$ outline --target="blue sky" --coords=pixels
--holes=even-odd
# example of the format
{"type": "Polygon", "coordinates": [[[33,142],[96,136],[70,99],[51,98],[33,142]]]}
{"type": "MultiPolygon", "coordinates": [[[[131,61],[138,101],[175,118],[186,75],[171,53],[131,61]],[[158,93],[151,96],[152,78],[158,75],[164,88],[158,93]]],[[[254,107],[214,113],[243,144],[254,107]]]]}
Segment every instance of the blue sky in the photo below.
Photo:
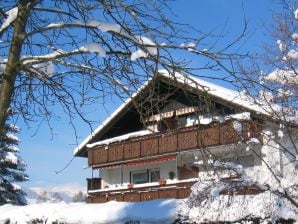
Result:
{"type": "MultiPolygon", "coordinates": [[[[30,181],[23,184],[28,187],[48,187],[60,185],[71,184],[86,186],[86,178],[91,176],[91,170],[83,167],[87,167],[87,160],[82,158],[75,158],[69,166],[62,172],[56,175],[55,171],[59,170],[66,166],[73,156],[73,150],[76,145],[75,134],[67,116],[62,111],[56,111],[60,117],[53,119],[51,125],[53,129],[52,132],[46,122],[40,125],[37,123],[31,123],[29,127],[20,121],[19,125],[22,130],[19,136],[21,143],[21,156],[28,163],[27,173],[30,177],[30,181]]],[[[254,51],[259,50],[262,44],[267,40],[264,34],[263,25],[265,24],[269,25],[272,20],[272,12],[278,9],[277,1],[269,0],[204,0],[179,0],[170,4],[177,16],[177,20],[181,23],[189,24],[205,32],[210,31],[219,32],[226,24],[223,42],[235,37],[241,30],[243,26],[243,13],[245,13],[248,23],[250,34],[243,43],[242,48],[246,50],[254,51]]],[[[122,103],[117,98],[106,102],[105,109],[99,104],[88,107],[89,115],[93,120],[97,120],[97,124],[101,122],[122,103]]],[[[79,117],[75,121],[76,129],[81,141],[90,133],[90,129],[87,124],[81,121],[79,117]]]]}

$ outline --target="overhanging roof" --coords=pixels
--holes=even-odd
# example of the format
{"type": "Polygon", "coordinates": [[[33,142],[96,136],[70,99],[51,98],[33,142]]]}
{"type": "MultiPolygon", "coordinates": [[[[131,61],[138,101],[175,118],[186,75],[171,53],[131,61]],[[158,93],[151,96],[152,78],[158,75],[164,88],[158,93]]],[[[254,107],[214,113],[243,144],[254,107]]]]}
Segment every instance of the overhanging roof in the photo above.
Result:
{"type": "MultiPolygon", "coordinates": [[[[186,86],[190,88],[195,89],[201,92],[208,92],[208,95],[220,101],[225,102],[230,105],[243,110],[247,110],[253,112],[257,114],[268,115],[265,108],[260,106],[255,103],[255,101],[241,93],[226,88],[189,75],[184,75],[176,72],[171,74],[166,71],[159,71],[158,76],[167,80],[171,81],[171,84],[175,83],[186,86]]],[[[83,156],[86,152],[86,145],[90,143],[94,137],[101,134],[104,130],[107,127],[121,114],[133,105],[133,100],[138,97],[141,92],[149,86],[152,78],[146,82],[128,99],[116,110],[99,126],[77,146],[74,150],[74,156],[83,156]]]]}

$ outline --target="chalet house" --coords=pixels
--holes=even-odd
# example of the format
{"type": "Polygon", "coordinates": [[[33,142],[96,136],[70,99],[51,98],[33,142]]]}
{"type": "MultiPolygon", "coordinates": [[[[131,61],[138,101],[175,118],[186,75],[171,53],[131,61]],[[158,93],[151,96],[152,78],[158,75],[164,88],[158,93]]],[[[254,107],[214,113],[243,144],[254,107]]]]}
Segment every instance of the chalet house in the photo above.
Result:
{"type": "MultiPolygon", "coordinates": [[[[93,204],[112,200],[121,201],[143,201],[161,198],[185,198],[189,196],[191,187],[197,180],[207,178],[214,174],[214,170],[210,167],[215,160],[238,162],[247,170],[262,169],[268,154],[273,155],[274,151],[264,147],[261,143],[266,140],[262,134],[262,130],[268,126],[268,115],[262,107],[256,105],[239,93],[210,83],[200,79],[179,74],[171,75],[166,72],[161,72],[147,82],[129,99],[124,103],[74,150],[75,156],[88,158],[88,164],[92,169],[92,178],[88,179],[88,201],[93,204]]],[[[281,169],[281,164],[276,164],[276,169],[281,169]]],[[[218,172],[224,173],[224,169],[218,172]]],[[[294,172],[298,171],[294,167],[294,172]]]]}

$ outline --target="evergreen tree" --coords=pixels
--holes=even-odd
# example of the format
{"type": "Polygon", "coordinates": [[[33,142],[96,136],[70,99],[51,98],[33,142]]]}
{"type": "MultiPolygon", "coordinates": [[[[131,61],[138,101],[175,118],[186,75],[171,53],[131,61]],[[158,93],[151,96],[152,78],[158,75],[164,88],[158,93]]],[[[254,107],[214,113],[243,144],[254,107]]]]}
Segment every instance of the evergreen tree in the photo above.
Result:
{"type": "Polygon", "coordinates": [[[24,161],[17,155],[19,151],[18,145],[19,139],[14,135],[21,130],[16,126],[11,124],[6,124],[4,134],[0,136],[0,205],[8,203],[20,205],[26,204],[25,193],[22,191],[20,186],[15,183],[28,180],[28,176],[24,173],[26,165],[24,161]]]}

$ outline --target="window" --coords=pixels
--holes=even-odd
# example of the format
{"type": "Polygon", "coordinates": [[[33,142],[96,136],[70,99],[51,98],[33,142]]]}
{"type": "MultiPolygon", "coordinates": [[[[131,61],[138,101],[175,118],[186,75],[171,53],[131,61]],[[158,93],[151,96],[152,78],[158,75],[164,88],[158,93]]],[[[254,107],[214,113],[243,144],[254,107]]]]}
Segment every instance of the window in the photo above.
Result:
{"type": "Polygon", "coordinates": [[[149,182],[148,181],[148,175],[147,170],[143,170],[145,171],[137,171],[131,172],[131,182],[135,184],[140,184],[149,182]]]}
{"type": "Polygon", "coordinates": [[[139,184],[153,182],[158,182],[160,178],[160,170],[158,169],[151,169],[153,170],[146,169],[148,170],[132,171],[130,174],[131,181],[130,182],[135,184],[139,184]]]}
{"type": "Polygon", "coordinates": [[[158,170],[151,170],[150,173],[150,182],[158,182],[160,179],[160,171],[158,170]]]}

